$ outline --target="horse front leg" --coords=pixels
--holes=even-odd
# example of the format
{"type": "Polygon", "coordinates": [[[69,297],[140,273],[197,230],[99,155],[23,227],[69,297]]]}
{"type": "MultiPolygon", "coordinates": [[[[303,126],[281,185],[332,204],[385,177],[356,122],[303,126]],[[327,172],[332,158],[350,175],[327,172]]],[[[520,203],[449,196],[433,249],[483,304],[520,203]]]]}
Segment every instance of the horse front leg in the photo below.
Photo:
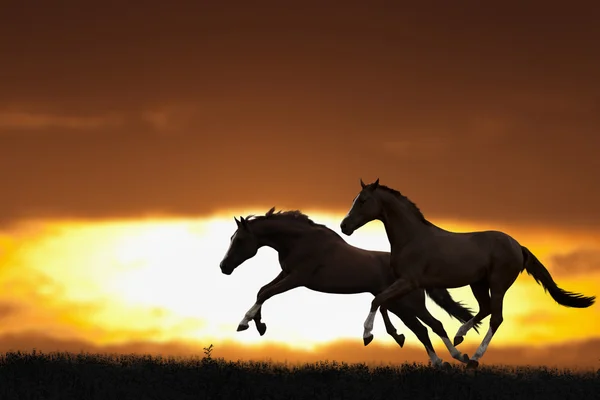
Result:
{"type": "Polygon", "coordinates": [[[371,308],[367,318],[364,323],[363,343],[367,346],[373,339],[372,331],[374,326],[375,315],[379,307],[384,304],[393,299],[400,299],[411,291],[416,288],[414,284],[404,279],[398,279],[391,285],[373,298],[371,308]]]}
{"type": "Polygon", "coordinates": [[[253,319],[255,323],[256,328],[260,335],[261,336],[263,336],[266,332],[267,327],[266,324],[261,321],[262,317],[261,313],[262,309],[262,308],[263,307],[259,308],[253,319]]]}
{"type": "Polygon", "coordinates": [[[301,286],[302,284],[298,277],[294,274],[287,274],[277,282],[267,287],[257,294],[257,298],[256,302],[245,315],[244,317],[238,326],[238,331],[247,329],[249,321],[255,318],[265,301],[274,296],[295,288],[301,286]]]}
{"type": "MultiPolygon", "coordinates": [[[[255,311],[253,319],[255,323],[257,330],[262,337],[266,331],[266,324],[260,321],[262,317],[261,312],[261,306],[255,311]]],[[[287,274],[281,271],[272,281],[264,285],[257,293],[257,297],[268,288],[281,281],[287,274]]],[[[238,325],[237,331],[243,331],[249,328],[248,323],[243,324],[238,325]]],[[[252,308],[248,311],[248,312],[252,311],[252,308]]]]}

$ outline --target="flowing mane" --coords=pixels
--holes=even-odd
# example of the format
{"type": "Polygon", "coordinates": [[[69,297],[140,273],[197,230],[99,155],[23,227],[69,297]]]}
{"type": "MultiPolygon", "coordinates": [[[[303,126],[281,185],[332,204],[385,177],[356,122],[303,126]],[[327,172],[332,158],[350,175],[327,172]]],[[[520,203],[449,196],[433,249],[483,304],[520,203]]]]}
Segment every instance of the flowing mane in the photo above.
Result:
{"type": "Polygon", "coordinates": [[[393,195],[401,201],[408,204],[410,208],[411,208],[413,212],[421,221],[427,225],[434,226],[431,222],[427,220],[421,211],[416,204],[397,190],[391,188],[381,184],[379,184],[376,188],[381,189],[393,195]]]}
{"type": "Polygon", "coordinates": [[[316,229],[330,233],[342,240],[343,240],[340,235],[325,225],[316,223],[305,214],[298,210],[280,210],[276,212],[274,206],[264,215],[247,215],[246,220],[250,223],[257,221],[267,221],[271,220],[273,221],[294,222],[298,223],[302,226],[313,229],[316,229]]]}
{"type": "Polygon", "coordinates": [[[321,227],[329,229],[325,225],[316,223],[312,220],[305,214],[298,210],[288,210],[284,211],[280,210],[275,213],[275,207],[273,207],[264,215],[249,215],[245,218],[249,222],[257,220],[282,220],[295,221],[302,222],[310,226],[315,227],[321,227]]]}

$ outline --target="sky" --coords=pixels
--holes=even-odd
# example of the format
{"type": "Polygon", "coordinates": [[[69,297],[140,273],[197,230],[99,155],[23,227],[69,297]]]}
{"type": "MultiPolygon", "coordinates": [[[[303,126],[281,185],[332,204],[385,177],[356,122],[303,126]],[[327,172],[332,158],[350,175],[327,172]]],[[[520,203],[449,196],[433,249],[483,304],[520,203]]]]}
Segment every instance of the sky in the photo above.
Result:
{"type": "MultiPolygon", "coordinates": [[[[232,216],[266,212],[271,207],[300,210],[336,231],[359,188],[359,180],[380,181],[410,197],[430,221],[451,230],[499,229],[509,233],[539,256],[562,288],[594,296],[600,292],[600,158],[600,80],[599,5],[504,2],[493,7],[468,0],[458,5],[439,2],[403,6],[386,2],[345,2],[342,8],[330,2],[191,2],[105,2],[95,5],[66,1],[31,6],[15,1],[4,6],[0,19],[0,276],[0,349],[85,349],[195,354],[211,342],[217,356],[287,360],[330,359],[378,362],[427,361],[421,345],[395,316],[392,322],[408,337],[405,349],[397,349],[377,318],[374,342],[364,349],[360,341],[371,295],[331,295],[296,289],[266,302],[262,312],[269,331],[261,338],[253,327],[241,334],[234,330],[262,286],[280,272],[275,251],[265,248],[228,277],[217,268],[236,226],[232,216]]],[[[504,323],[482,361],[600,368],[600,309],[572,310],[559,306],[526,274],[508,292],[504,323]]],[[[390,250],[381,223],[374,222],[344,240],[363,248],[390,250]]],[[[460,325],[428,300],[428,307],[452,335],[460,325]]],[[[456,298],[477,307],[468,288],[450,290],[456,298]]],[[[461,347],[471,354],[482,337],[471,332],[461,347]]],[[[440,357],[450,358],[440,340],[429,331],[440,357]]]]}

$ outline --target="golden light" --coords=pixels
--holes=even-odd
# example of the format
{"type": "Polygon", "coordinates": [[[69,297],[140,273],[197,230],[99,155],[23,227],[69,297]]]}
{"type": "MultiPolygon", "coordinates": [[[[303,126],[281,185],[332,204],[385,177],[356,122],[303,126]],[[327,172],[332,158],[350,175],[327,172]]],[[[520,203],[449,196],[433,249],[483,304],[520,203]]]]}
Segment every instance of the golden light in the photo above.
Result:
{"type": "MultiPolygon", "coordinates": [[[[331,295],[298,288],[267,301],[263,307],[263,320],[268,326],[267,335],[260,337],[253,325],[245,332],[236,332],[237,324],[254,301],[260,287],[272,280],[280,271],[275,250],[262,248],[257,256],[241,265],[230,277],[221,274],[218,264],[229,246],[229,239],[236,227],[232,217],[219,215],[205,219],[169,219],[92,222],[88,221],[45,221],[32,222],[0,235],[0,301],[20,304],[20,313],[7,317],[17,319],[14,324],[2,324],[1,333],[32,330],[87,339],[99,344],[116,343],[131,340],[196,340],[202,342],[232,341],[250,344],[277,342],[304,349],[339,339],[360,339],[364,320],[372,298],[370,294],[331,295]]],[[[575,331],[567,326],[583,319],[597,321],[595,309],[571,310],[560,307],[525,273],[507,293],[504,312],[505,322],[494,343],[551,342],[591,337],[600,329],[598,322],[591,322],[575,331]]],[[[597,245],[597,238],[579,237],[576,242],[561,234],[520,231],[516,237],[542,259],[557,248],[566,252],[583,245],[597,245]]],[[[389,244],[380,223],[374,222],[357,231],[351,237],[341,236],[352,245],[375,250],[389,250],[389,244]]],[[[600,291],[599,281],[576,278],[558,281],[565,289],[594,294],[600,291]]],[[[432,313],[443,322],[449,334],[453,334],[460,325],[429,299],[427,303],[432,313]]],[[[343,216],[306,211],[316,222],[323,223],[339,233],[339,222],[343,216]]],[[[477,310],[477,306],[468,287],[452,290],[453,296],[477,310]]],[[[421,346],[415,336],[395,316],[392,321],[405,336],[409,345],[421,346]]],[[[491,228],[472,224],[467,226],[447,221],[438,223],[447,229],[461,231],[491,228]]],[[[378,316],[374,332],[377,341],[392,344],[378,316]]],[[[227,215],[261,214],[265,210],[238,210],[227,215]]],[[[473,333],[466,336],[466,342],[479,343],[482,337],[473,333]]],[[[441,341],[430,331],[435,347],[443,348],[441,341]]],[[[487,318],[482,325],[485,332],[488,322],[487,318]]]]}

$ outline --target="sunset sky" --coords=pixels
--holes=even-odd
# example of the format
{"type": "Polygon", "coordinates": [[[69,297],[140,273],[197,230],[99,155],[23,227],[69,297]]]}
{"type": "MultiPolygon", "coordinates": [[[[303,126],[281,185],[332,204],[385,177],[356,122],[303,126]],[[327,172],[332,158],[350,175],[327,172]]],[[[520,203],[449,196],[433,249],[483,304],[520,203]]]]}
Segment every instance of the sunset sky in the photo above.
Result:
{"type": "MultiPolygon", "coordinates": [[[[238,334],[236,326],[255,299],[257,290],[280,272],[275,251],[265,248],[228,277],[218,267],[236,227],[233,216],[264,213],[271,207],[300,210],[339,233],[339,224],[360,188],[359,179],[380,181],[410,197],[433,223],[454,231],[497,229],[511,234],[538,256],[564,290],[600,295],[600,52],[600,8],[507,1],[490,7],[474,1],[403,6],[386,2],[345,2],[342,8],[330,2],[142,2],[103,2],[101,6],[65,1],[39,3],[33,8],[23,2],[10,2],[0,16],[0,349],[82,350],[195,354],[212,342],[215,356],[300,361],[323,359],[376,362],[428,361],[418,339],[395,316],[391,320],[408,339],[401,350],[386,333],[380,316],[375,320],[374,343],[362,346],[362,327],[372,295],[331,295],[297,289],[269,300],[262,309],[268,332],[261,338],[254,327],[238,334]]],[[[600,368],[600,308],[596,305],[583,311],[559,306],[525,273],[507,293],[503,323],[481,363],[537,364],[600,368]]],[[[390,250],[382,225],[374,221],[344,240],[362,248],[390,250]]],[[[460,325],[428,299],[428,306],[452,336],[460,325]]],[[[470,331],[460,349],[471,355],[483,336],[470,331]]],[[[451,289],[454,297],[478,309],[469,288],[451,289]]],[[[429,330],[439,357],[451,359],[442,342],[429,330]]]]}

